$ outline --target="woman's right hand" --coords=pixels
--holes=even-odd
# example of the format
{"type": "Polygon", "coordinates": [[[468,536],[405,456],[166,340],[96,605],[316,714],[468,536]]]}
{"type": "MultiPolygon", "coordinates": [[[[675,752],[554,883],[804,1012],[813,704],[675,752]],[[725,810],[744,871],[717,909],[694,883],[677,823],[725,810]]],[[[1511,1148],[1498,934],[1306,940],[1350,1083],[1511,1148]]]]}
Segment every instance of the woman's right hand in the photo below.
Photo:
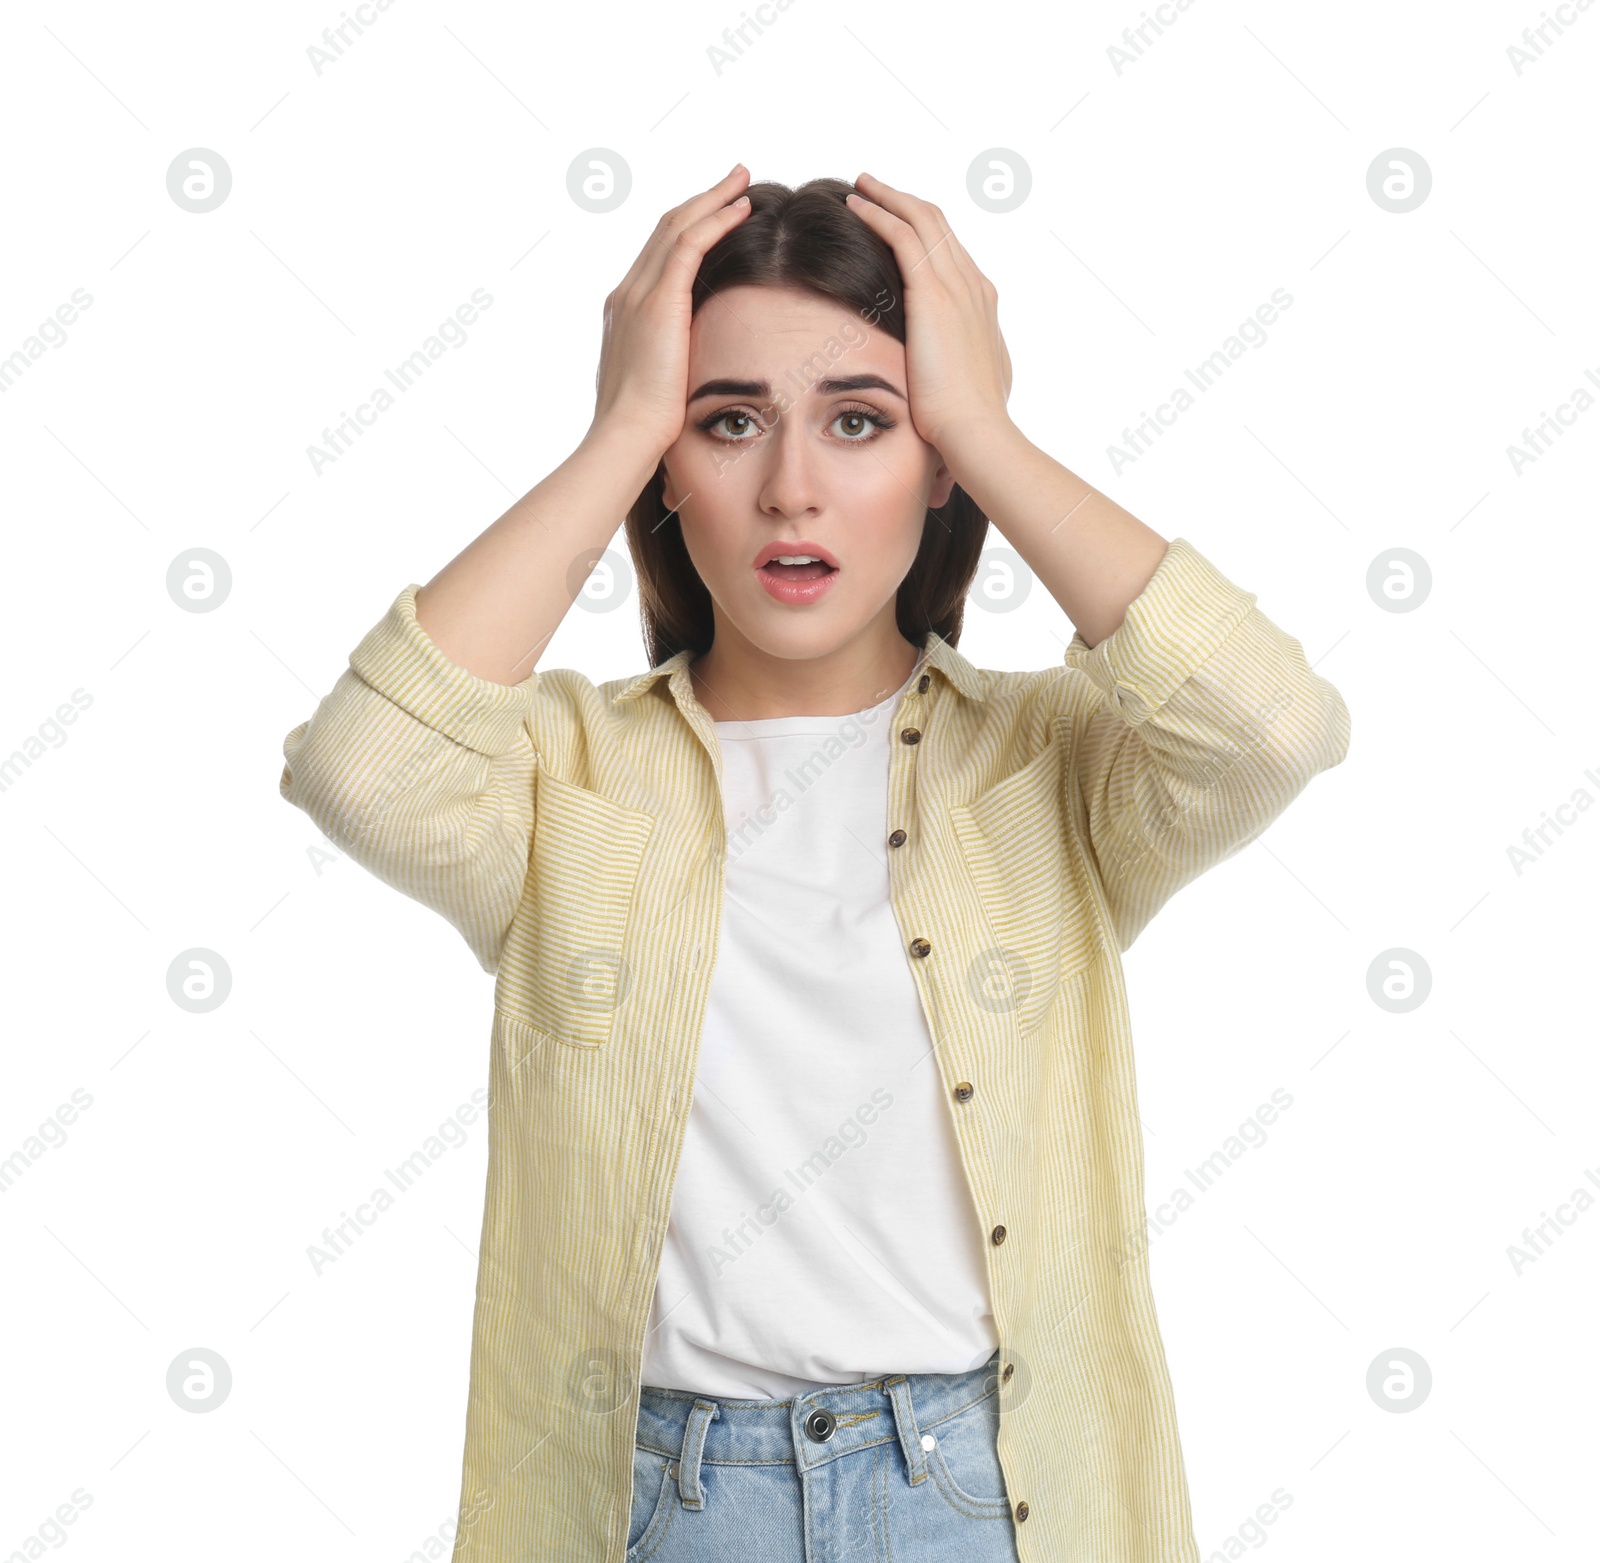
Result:
{"type": "Polygon", "coordinates": [[[594,426],[623,424],[651,441],[659,456],[679,438],[685,421],[693,282],[706,251],[750,212],[748,200],[738,194],[749,181],[749,171],[741,163],[721,181],[665,214],[620,284],[605,300],[594,426]]]}

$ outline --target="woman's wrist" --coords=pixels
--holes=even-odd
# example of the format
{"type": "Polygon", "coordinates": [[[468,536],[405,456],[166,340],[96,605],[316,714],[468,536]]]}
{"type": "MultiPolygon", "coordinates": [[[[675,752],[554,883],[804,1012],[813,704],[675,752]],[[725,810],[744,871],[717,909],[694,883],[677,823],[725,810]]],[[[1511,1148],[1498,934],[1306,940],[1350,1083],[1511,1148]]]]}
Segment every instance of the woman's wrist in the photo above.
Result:
{"type": "Polygon", "coordinates": [[[625,472],[637,473],[639,490],[654,473],[669,442],[663,442],[659,432],[652,432],[644,425],[621,412],[611,411],[604,414],[597,414],[580,442],[579,450],[593,452],[602,458],[608,466],[615,464],[625,472]]]}
{"type": "Polygon", "coordinates": [[[959,421],[939,439],[932,442],[960,486],[970,494],[983,480],[984,476],[1028,448],[1032,444],[1004,411],[984,417],[970,417],[959,421]]]}

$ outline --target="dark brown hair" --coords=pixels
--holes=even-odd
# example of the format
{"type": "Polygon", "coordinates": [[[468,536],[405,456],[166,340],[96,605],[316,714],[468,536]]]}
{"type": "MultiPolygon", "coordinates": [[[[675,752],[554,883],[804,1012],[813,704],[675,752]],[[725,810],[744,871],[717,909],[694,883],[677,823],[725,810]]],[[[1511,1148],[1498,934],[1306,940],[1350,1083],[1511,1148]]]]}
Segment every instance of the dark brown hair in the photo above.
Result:
{"type": "MultiPolygon", "coordinates": [[[[772,180],[748,185],[751,213],[706,253],[693,286],[692,308],[695,313],[718,292],[744,284],[798,288],[849,306],[869,329],[874,324],[904,344],[903,282],[892,249],[844,204],[853,185],[837,178],[817,178],[794,189],[772,180]]],[[[686,647],[698,655],[710,648],[715,630],[711,598],[687,551],[676,511],[669,514],[663,503],[664,465],[660,466],[628,512],[624,531],[638,577],[643,634],[652,667],[686,647]]],[[[957,484],[945,506],[927,509],[920,549],[896,596],[896,619],[900,634],[919,649],[931,628],[954,647],[959,640],[967,591],[975,574],[987,531],[987,517],[957,484]]]]}

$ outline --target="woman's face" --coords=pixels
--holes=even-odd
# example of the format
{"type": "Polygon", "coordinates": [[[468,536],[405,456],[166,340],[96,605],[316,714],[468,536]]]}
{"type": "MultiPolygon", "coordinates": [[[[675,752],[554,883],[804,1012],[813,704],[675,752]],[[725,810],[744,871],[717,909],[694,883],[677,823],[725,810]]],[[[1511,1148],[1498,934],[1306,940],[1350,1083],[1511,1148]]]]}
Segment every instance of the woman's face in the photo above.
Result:
{"type": "Polygon", "coordinates": [[[766,654],[786,658],[823,657],[863,633],[894,636],[894,599],[919,550],[927,509],[947,503],[954,481],[936,450],[917,435],[910,416],[904,346],[847,305],[788,287],[739,286],[720,294],[696,313],[690,332],[687,417],[680,437],[665,453],[665,504],[678,510],[687,551],[714,602],[717,642],[743,639],[766,654]],[[768,564],[773,553],[821,555],[822,565],[768,564]]]}

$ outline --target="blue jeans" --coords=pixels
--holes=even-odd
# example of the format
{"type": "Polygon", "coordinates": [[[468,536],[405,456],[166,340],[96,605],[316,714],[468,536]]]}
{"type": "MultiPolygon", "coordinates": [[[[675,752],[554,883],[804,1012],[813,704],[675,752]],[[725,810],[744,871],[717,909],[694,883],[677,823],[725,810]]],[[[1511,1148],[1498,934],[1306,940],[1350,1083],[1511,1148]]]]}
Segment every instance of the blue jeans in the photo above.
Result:
{"type": "Polygon", "coordinates": [[[1017,1563],[1014,1526],[997,1450],[999,1351],[986,1364],[963,1374],[893,1374],[872,1382],[817,1389],[787,1400],[723,1399],[645,1385],[641,1386],[626,1559],[628,1563],[854,1563],[864,1559],[960,1560],[964,1563],[1017,1563]]]}

